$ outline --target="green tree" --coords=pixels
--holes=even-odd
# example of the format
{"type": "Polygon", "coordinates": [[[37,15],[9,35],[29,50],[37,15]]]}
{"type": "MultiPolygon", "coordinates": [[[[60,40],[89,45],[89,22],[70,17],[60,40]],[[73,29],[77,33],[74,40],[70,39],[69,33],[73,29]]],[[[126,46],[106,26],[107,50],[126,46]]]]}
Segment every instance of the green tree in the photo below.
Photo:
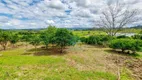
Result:
{"type": "Polygon", "coordinates": [[[10,41],[10,42],[13,46],[13,48],[18,41],[19,41],[19,37],[18,34],[13,33],[11,36],[10,41]]]}
{"type": "Polygon", "coordinates": [[[40,36],[43,44],[47,47],[45,48],[48,49],[48,45],[49,43],[54,44],[55,40],[54,35],[55,37],[56,27],[54,26],[48,26],[48,28],[41,32],[40,36]]]}
{"type": "Polygon", "coordinates": [[[26,42],[26,51],[27,49],[29,41],[30,43],[31,38],[31,34],[28,32],[27,32],[22,35],[22,39],[21,40],[25,42],[26,42]]]}
{"type": "Polygon", "coordinates": [[[44,32],[43,31],[40,35],[41,40],[42,42],[46,47],[46,49],[48,49],[49,39],[49,34],[44,32]]]}
{"type": "Polygon", "coordinates": [[[54,26],[48,26],[47,31],[46,31],[48,34],[49,39],[49,43],[53,44],[51,45],[55,44],[55,36],[54,38],[57,28],[54,26]]]}
{"type": "Polygon", "coordinates": [[[63,48],[64,50],[65,46],[70,46],[75,44],[75,39],[73,38],[75,38],[73,34],[69,31],[67,29],[61,28],[62,29],[57,29],[56,33],[55,34],[55,43],[58,44],[56,45],[60,47],[60,53],[63,53],[63,48]]]}
{"type": "Polygon", "coordinates": [[[31,44],[35,47],[35,48],[37,52],[37,47],[40,43],[40,41],[41,41],[39,36],[37,35],[32,35],[32,37],[30,43],[31,44]]]}
{"type": "Polygon", "coordinates": [[[3,48],[3,50],[6,50],[7,45],[10,40],[11,36],[11,33],[7,31],[0,31],[0,43],[3,48]]]}

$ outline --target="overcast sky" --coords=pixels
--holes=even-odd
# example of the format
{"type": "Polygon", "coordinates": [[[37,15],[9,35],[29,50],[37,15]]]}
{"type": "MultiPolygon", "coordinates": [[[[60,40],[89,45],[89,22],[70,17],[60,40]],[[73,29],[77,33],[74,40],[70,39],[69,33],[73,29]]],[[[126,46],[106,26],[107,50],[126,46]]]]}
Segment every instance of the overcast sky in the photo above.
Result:
{"type": "MultiPolygon", "coordinates": [[[[77,27],[83,27],[81,28],[88,27],[94,27],[94,20],[98,18],[100,10],[101,9],[104,7],[104,4],[106,0],[0,0],[0,28],[7,29],[16,29],[35,28],[44,28],[48,26],[49,25],[54,25],[58,27],[64,27],[68,28],[77,27]]],[[[125,3],[133,5],[133,8],[142,9],[142,0],[124,0],[125,3]]],[[[114,0],[108,0],[111,2],[116,1],[114,0]]],[[[142,21],[139,21],[138,24],[142,23],[142,21]]],[[[123,0],[119,0],[121,1],[123,0]]]]}

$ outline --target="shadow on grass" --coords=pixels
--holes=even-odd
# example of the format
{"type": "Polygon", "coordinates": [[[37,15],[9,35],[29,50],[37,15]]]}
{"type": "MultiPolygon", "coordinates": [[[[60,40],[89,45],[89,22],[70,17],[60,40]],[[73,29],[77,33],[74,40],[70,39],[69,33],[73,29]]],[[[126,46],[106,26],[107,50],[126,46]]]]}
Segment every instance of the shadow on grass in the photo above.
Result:
{"type": "Polygon", "coordinates": [[[64,51],[63,53],[60,53],[60,49],[56,47],[52,47],[54,48],[43,49],[45,48],[41,48],[33,49],[35,48],[27,50],[24,54],[21,55],[30,55],[39,56],[43,56],[56,55],[61,56],[66,54],[68,53],[64,51]]]}
{"type": "Polygon", "coordinates": [[[103,50],[105,51],[112,54],[116,54],[126,56],[139,57],[141,56],[137,53],[134,54],[126,52],[123,52],[119,50],[103,50]]]}

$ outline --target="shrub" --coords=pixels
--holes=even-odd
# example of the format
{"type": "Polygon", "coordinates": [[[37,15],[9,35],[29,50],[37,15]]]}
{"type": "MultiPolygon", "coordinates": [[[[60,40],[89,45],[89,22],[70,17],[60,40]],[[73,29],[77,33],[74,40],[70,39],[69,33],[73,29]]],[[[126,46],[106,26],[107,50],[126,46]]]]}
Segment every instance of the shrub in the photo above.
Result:
{"type": "Polygon", "coordinates": [[[134,39],[141,39],[142,41],[142,35],[138,34],[140,35],[135,35],[131,37],[134,39]]]}
{"type": "Polygon", "coordinates": [[[101,40],[100,36],[89,36],[91,37],[87,38],[87,42],[86,40],[87,44],[89,44],[96,45],[101,43],[100,40],[101,40]]]}
{"type": "Polygon", "coordinates": [[[81,37],[80,40],[81,42],[86,43],[87,39],[86,37],[81,37]]]}
{"type": "Polygon", "coordinates": [[[122,36],[117,36],[118,39],[125,38],[131,38],[125,35],[120,35],[122,36]]]}
{"type": "Polygon", "coordinates": [[[109,41],[113,39],[115,37],[102,35],[98,35],[96,36],[90,36],[87,38],[84,37],[80,38],[81,42],[84,42],[88,44],[95,45],[107,45],[109,41]]]}
{"type": "Polygon", "coordinates": [[[109,48],[117,49],[121,49],[124,54],[125,49],[126,50],[131,50],[134,54],[135,52],[140,50],[142,46],[142,41],[141,40],[127,39],[116,39],[111,41],[109,46],[111,47],[109,48]]]}

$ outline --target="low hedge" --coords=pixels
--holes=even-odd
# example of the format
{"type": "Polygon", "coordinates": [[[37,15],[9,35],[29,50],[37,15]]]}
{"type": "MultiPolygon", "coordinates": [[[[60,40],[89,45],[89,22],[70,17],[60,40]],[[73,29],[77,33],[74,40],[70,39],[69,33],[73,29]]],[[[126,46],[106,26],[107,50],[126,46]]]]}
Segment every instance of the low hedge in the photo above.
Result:
{"type": "Polygon", "coordinates": [[[142,49],[142,40],[132,39],[115,39],[111,41],[109,45],[111,47],[109,48],[117,49],[121,49],[124,54],[125,49],[126,50],[130,50],[134,53],[136,53],[136,51],[138,51],[142,49]]]}
{"type": "Polygon", "coordinates": [[[87,44],[94,45],[107,45],[109,41],[110,41],[115,38],[111,36],[101,35],[96,35],[94,36],[90,36],[86,38],[87,37],[82,37],[80,38],[81,42],[83,42],[87,44]]]}

